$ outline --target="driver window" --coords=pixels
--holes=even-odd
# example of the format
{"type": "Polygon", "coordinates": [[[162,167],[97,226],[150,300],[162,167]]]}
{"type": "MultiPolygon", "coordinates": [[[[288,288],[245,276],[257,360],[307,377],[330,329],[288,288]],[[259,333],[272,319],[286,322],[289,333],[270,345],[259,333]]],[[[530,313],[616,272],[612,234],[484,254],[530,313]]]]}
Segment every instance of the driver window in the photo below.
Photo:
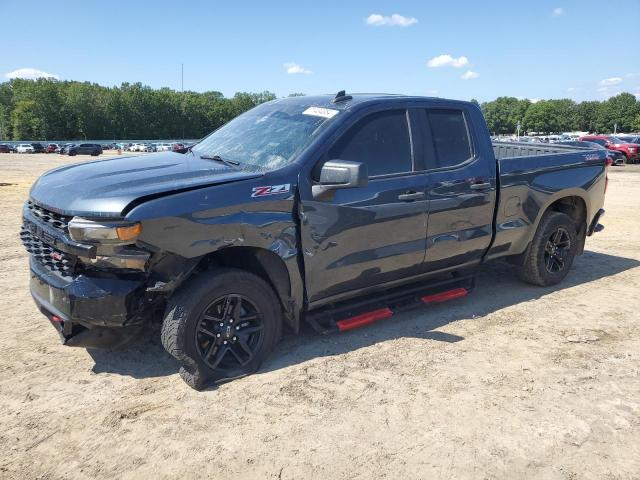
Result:
{"type": "Polygon", "coordinates": [[[366,163],[368,167],[369,177],[392,174],[412,172],[412,160],[409,133],[406,110],[389,110],[372,114],[360,120],[347,131],[329,150],[327,159],[338,159],[366,163]]]}

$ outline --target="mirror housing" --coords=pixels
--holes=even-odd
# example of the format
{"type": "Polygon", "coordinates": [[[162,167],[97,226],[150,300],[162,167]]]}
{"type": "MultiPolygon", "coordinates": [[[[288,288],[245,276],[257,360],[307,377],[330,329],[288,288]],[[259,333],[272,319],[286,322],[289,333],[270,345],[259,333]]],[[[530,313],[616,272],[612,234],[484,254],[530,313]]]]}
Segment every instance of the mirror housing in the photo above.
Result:
{"type": "Polygon", "coordinates": [[[327,192],[337,189],[363,187],[368,184],[368,172],[367,165],[363,163],[336,159],[327,161],[322,167],[318,184],[312,186],[312,193],[314,198],[318,198],[322,196],[327,192]]]}

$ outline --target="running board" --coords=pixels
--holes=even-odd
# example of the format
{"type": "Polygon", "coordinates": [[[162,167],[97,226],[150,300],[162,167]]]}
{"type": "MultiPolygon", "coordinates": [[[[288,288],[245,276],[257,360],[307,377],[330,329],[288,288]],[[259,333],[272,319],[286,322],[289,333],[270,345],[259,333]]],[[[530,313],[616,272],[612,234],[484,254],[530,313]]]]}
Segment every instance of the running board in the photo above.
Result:
{"type": "Polygon", "coordinates": [[[390,290],[384,294],[337,305],[317,311],[309,312],[306,316],[306,320],[318,333],[327,334],[347,331],[362,327],[393,316],[394,314],[429,305],[465,297],[475,288],[475,275],[469,275],[462,277],[455,277],[434,283],[414,285],[407,287],[390,290]]]}

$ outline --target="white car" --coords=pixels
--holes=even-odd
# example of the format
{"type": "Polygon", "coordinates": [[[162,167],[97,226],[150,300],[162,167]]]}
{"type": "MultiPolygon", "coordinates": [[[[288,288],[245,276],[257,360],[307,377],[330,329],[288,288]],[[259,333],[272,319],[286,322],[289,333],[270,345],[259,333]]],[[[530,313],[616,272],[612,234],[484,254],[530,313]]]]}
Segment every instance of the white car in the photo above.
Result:
{"type": "Polygon", "coordinates": [[[172,144],[170,143],[157,143],[156,146],[156,151],[160,152],[161,151],[172,151],[172,144]]]}
{"type": "Polygon", "coordinates": [[[34,153],[34,147],[30,144],[18,144],[16,148],[16,152],[19,153],[34,153]]]}
{"type": "Polygon", "coordinates": [[[129,151],[134,152],[142,152],[146,151],[146,145],[142,144],[134,144],[129,147],[129,151]]]}

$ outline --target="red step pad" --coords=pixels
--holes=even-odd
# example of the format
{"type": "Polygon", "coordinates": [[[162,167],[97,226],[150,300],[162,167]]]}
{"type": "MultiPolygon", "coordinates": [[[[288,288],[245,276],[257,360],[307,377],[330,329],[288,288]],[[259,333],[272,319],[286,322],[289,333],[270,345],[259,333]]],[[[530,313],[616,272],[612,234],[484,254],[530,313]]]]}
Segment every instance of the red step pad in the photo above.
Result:
{"type": "Polygon", "coordinates": [[[425,296],[421,297],[422,302],[426,304],[443,302],[466,296],[470,292],[465,288],[458,288],[435,294],[425,296]]]}
{"type": "Polygon", "coordinates": [[[358,328],[376,321],[388,318],[393,315],[393,311],[388,308],[384,308],[368,312],[346,319],[336,322],[339,331],[341,332],[358,328]]]}

